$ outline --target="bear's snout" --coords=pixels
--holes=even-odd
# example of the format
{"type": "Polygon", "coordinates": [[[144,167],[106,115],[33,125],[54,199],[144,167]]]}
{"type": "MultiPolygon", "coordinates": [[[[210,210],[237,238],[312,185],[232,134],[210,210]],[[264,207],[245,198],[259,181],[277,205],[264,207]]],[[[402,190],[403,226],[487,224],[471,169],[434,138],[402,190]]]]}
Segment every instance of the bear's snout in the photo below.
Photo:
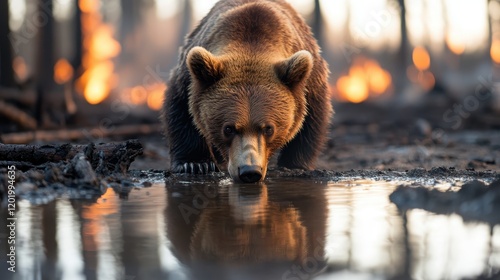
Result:
{"type": "Polygon", "coordinates": [[[247,183],[253,183],[257,182],[261,180],[263,176],[262,171],[262,167],[255,165],[243,165],[245,166],[238,167],[238,175],[241,181],[247,183]]]}
{"type": "Polygon", "coordinates": [[[232,179],[238,182],[251,183],[262,181],[265,177],[267,169],[267,155],[265,138],[261,135],[249,134],[251,135],[236,135],[233,139],[229,150],[228,165],[228,170],[232,179]]]}

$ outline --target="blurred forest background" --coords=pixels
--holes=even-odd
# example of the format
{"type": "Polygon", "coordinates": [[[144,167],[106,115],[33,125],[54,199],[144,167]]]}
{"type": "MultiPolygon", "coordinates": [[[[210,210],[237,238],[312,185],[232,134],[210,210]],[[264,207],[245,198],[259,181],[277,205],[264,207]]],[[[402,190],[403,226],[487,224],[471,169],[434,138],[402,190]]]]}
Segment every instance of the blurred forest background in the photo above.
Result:
{"type": "MultiPolygon", "coordinates": [[[[217,1],[206,0],[0,0],[0,133],[71,127],[98,126],[102,129],[123,123],[157,123],[160,109],[169,73],[177,61],[178,50],[187,34],[217,1]]],[[[454,104],[462,104],[468,112],[500,112],[500,0],[288,0],[309,23],[330,66],[330,87],[335,108],[348,108],[357,115],[369,105],[385,108],[403,108],[431,103],[440,108],[438,115],[442,123],[446,123],[446,112],[454,104]]],[[[489,117],[495,127],[500,125],[489,117]]]]}

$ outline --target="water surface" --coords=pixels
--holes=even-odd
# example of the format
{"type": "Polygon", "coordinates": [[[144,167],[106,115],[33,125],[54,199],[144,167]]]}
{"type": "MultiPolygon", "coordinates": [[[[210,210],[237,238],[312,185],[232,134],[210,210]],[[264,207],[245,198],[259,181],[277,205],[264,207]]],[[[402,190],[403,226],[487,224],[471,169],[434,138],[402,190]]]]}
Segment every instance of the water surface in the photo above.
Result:
{"type": "MultiPolygon", "coordinates": [[[[7,228],[1,227],[0,279],[214,279],[450,279],[475,278],[481,275],[491,277],[500,271],[500,227],[481,223],[466,223],[457,215],[437,215],[421,210],[411,210],[401,214],[388,197],[398,183],[374,181],[324,182],[302,179],[270,179],[261,185],[235,185],[228,179],[207,182],[179,181],[172,183],[157,182],[150,187],[116,191],[109,188],[103,196],[94,201],[73,200],[62,198],[46,205],[38,206],[20,200],[17,215],[16,252],[16,273],[8,272],[6,262],[7,246],[6,242],[7,228]]],[[[1,211],[2,219],[6,221],[6,213],[1,211]]]]}

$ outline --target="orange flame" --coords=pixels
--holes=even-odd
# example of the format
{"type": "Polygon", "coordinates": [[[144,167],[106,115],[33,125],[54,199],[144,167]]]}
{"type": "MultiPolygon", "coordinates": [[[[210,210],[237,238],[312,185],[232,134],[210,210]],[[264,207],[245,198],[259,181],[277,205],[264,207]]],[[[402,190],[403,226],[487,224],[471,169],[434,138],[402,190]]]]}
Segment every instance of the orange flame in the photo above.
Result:
{"type": "Polygon", "coordinates": [[[413,51],[412,56],[414,66],[409,66],[407,70],[407,75],[410,80],[414,83],[419,85],[423,89],[427,91],[431,90],[435,84],[435,78],[431,71],[427,71],[430,67],[431,63],[430,55],[426,49],[422,47],[415,47],[413,51]]]}
{"type": "Polygon", "coordinates": [[[490,52],[491,57],[494,63],[499,64],[500,64],[500,39],[495,39],[497,40],[493,40],[491,47],[490,52]]]}
{"type": "Polygon", "coordinates": [[[350,102],[357,103],[363,102],[372,95],[376,96],[387,92],[392,83],[392,78],[388,71],[384,70],[377,61],[363,58],[358,58],[351,67],[348,74],[343,76],[338,79],[336,86],[338,93],[341,98],[350,102]]]}
{"type": "Polygon", "coordinates": [[[59,59],[56,63],[54,67],[54,78],[55,82],[59,84],[63,84],[67,82],[72,78],[74,73],[73,68],[69,62],[65,59],[59,59]]]}
{"type": "Polygon", "coordinates": [[[146,89],[142,86],[137,86],[133,88],[132,88],[130,92],[130,99],[133,105],[140,105],[145,103],[146,102],[148,93],[146,89]]]}
{"type": "Polygon", "coordinates": [[[148,107],[152,109],[157,111],[161,109],[163,102],[164,96],[164,92],[165,92],[167,88],[165,84],[161,83],[162,84],[158,84],[149,92],[147,101],[148,107]]]}
{"type": "Polygon", "coordinates": [[[369,90],[365,80],[361,77],[353,76],[342,76],[337,82],[337,88],[339,89],[339,93],[349,102],[358,103],[365,101],[369,96],[369,90]]]}
{"type": "Polygon", "coordinates": [[[108,97],[111,90],[116,84],[116,75],[113,74],[114,68],[114,64],[110,61],[104,61],[106,62],[101,62],[89,68],[82,76],[80,80],[85,82],[84,91],[84,96],[88,103],[94,105],[100,103],[108,97]]]}
{"type": "Polygon", "coordinates": [[[20,82],[21,81],[25,81],[28,77],[28,67],[23,57],[19,56],[16,56],[13,61],[13,68],[16,75],[20,82]]]}
{"type": "Polygon", "coordinates": [[[99,6],[99,0],[80,0],[78,4],[80,9],[83,13],[93,13],[98,12],[99,6]]]}
{"type": "Polygon", "coordinates": [[[77,82],[77,89],[82,93],[89,104],[98,104],[105,100],[109,95],[112,89],[116,86],[118,78],[114,73],[114,66],[112,59],[117,56],[121,51],[121,46],[113,37],[114,30],[111,26],[103,23],[99,11],[99,0],[79,0],[79,6],[82,11],[83,46],[84,52],[82,63],[84,70],[83,74],[77,82]]]}
{"type": "Polygon", "coordinates": [[[435,78],[433,74],[429,71],[422,71],[424,72],[420,72],[417,77],[418,82],[423,89],[428,91],[432,89],[434,87],[435,83],[435,78]]]}
{"type": "Polygon", "coordinates": [[[418,70],[420,71],[424,71],[429,69],[430,67],[430,56],[426,49],[422,47],[415,47],[412,54],[413,62],[418,70]]]}
{"type": "Polygon", "coordinates": [[[128,97],[129,102],[135,105],[140,105],[147,104],[150,109],[155,110],[160,110],[162,106],[164,93],[167,87],[164,83],[157,83],[147,86],[136,86],[132,88],[125,90],[125,96],[129,96],[128,97]]]}
{"type": "Polygon", "coordinates": [[[84,205],[82,208],[82,218],[86,222],[82,223],[82,227],[83,235],[82,234],[83,249],[89,251],[97,251],[98,247],[98,235],[102,233],[103,229],[103,219],[107,216],[117,213],[119,206],[119,202],[115,192],[110,188],[109,188],[103,196],[99,199],[99,203],[96,203],[88,205],[84,205]]]}
{"type": "Polygon", "coordinates": [[[121,50],[121,46],[113,37],[114,32],[112,27],[107,25],[101,25],[95,31],[90,41],[90,47],[89,51],[92,55],[94,60],[104,60],[112,58],[118,56],[121,50]]]}

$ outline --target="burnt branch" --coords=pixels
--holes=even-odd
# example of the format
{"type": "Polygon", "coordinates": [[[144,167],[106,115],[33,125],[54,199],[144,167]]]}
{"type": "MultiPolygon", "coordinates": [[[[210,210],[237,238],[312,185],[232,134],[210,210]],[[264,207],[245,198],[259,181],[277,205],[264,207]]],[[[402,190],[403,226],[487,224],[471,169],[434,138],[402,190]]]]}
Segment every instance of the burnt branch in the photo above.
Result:
{"type": "Polygon", "coordinates": [[[80,145],[65,144],[59,145],[24,145],[0,144],[0,168],[15,165],[18,169],[25,170],[35,166],[51,162],[55,163],[58,162],[72,160],[77,154],[82,153],[85,155],[92,168],[99,174],[118,173],[126,173],[130,165],[138,155],[142,154],[143,148],[140,142],[136,140],[130,140],[125,142],[115,143],[80,145]]]}
{"type": "Polygon", "coordinates": [[[9,104],[1,100],[0,101],[0,114],[23,127],[29,129],[36,129],[37,125],[37,123],[35,119],[21,110],[12,105],[9,104]]]}
{"type": "Polygon", "coordinates": [[[161,130],[161,125],[157,124],[152,125],[127,125],[121,126],[111,129],[106,129],[97,127],[89,129],[73,129],[51,130],[40,130],[28,132],[19,132],[0,135],[0,142],[6,144],[24,144],[36,141],[46,142],[65,141],[69,141],[90,138],[101,138],[113,136],[139,135],[143,135],[160,132],[161,130]]]}

